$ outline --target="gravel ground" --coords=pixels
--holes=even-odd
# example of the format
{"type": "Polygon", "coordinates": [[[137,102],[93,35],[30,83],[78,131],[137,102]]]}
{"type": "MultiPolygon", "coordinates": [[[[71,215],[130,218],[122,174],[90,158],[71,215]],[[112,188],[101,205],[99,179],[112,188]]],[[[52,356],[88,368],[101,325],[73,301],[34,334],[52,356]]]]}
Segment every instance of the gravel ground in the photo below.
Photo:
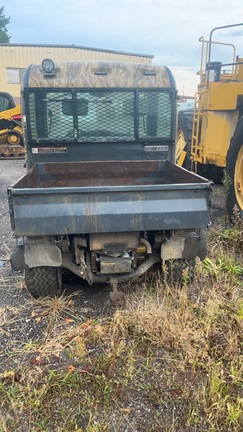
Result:
{"type": "Polygon", "coordinates": [[[9,253],[9,249],[12,249],[15,243],[14,239],[11,238],[11,231],[9,215],[7,195],[7,187],[12,185],[21,177],[25,174],[26,170],[23,166],[23,159],[14,160],[12,159],[8,160],[0,159],[0,198],[1,202],[0,215],[0,259],[6,259],[9,253]]]}

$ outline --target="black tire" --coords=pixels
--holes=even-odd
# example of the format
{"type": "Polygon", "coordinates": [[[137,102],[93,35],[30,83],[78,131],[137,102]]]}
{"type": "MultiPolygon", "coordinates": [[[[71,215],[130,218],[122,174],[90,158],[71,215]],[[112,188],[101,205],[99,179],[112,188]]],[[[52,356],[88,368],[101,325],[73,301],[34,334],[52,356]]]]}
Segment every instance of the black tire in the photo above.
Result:
{"type": "Polygon", "coordinates": [[[191,152],[192,136],[193,118],[194,114],[194,110],[190,109],[191,110],[185,110],[179,111],[178,116],[178,135],[181,131],[183,133],[185,142],[186,142],[186,146],[184,150],[186,151],[186,156],[182,166],[188,170],[191,170],[191,152]]]}
{"type": "Polygon", "coordinates": [[[212,164],[204,164],[198,163],[197,168],[197,172],[199,175],[204,177],[212,181],[216,184],[218,184],[222,182],[223,174],[223,168],[212,164]]]}
{"type": "Polygon", "coordinates": [[[240,212],[241,217],[243,217],[243,117],[241,117],[238,122],[235,132],[231,140],[230,146],[227,154],[226,165],[226,171],[231,180],[231,184],[227,195],[227,208],[229,216],[232,217],[234,208],[236,206],[240,212]]]}
{"type": "Polygon", "coordinates": [[[169,285],[182,286],[186,281],[186,283],[190,283],[194,280],[195,274],[195,260],[174,259],[172,260],[165,261],[166,268],[166,281],[169,285]]]}
{"type": "Polygon", "coordinates": [[[40,267],[36,267],[26,270],[25,271],[25,279],[26,287],[32,297],[36,298],[43,297],[53,297],[57,296],[61,294],[61,275],[59,267],[54,267],[42,266],[40,267]]]}

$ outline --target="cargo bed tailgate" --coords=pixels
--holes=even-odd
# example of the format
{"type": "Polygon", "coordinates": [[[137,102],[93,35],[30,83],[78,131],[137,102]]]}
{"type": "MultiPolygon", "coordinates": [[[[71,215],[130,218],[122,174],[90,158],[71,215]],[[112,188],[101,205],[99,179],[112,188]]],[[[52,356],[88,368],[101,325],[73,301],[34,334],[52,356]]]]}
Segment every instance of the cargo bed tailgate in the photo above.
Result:
{"type": "Polygon", "coordinates": [[[59,163],[53,164],[39,164],[16,184],[8,189],[9,204],[12,228],[17,236],[61,235],[68,234],[133,231],[160,230],[202,228],[207,226],[209,216],[211,189],[211,182],[185,170],[167,161],[129,161],[115,162],[82,162],[66,164],[59,163]]]}

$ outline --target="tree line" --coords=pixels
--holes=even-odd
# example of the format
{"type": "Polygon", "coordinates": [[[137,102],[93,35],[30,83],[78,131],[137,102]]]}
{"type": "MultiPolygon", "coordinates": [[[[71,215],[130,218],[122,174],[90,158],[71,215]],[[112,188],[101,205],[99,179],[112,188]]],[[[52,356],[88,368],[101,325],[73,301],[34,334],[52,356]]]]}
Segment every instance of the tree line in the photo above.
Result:
{"type": "Polygon", "coordinates": [[[0,43],[9,43],[10,41],[10,37],[8,34],[8,32],[7,27],[10,22],[10,17],[6,17],[5,13],[4,12],[4,6],[0,7],[0,43]]]}

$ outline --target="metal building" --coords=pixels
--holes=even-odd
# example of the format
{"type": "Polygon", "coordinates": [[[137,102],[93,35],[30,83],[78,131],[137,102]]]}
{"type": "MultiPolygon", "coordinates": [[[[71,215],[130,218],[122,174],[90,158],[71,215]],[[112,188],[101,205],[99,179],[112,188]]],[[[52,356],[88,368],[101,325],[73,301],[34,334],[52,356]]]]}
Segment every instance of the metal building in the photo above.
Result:
{"type": "Polygon", "coordinates": [[[20,85],[23,74],[27,66],[33,63],[41,63],[44,58],[51,58],[54,62],[61,61],[79,61],[83,60],[92,61],[117,61],[143,63],[151,64],[153,56],[151,55],[126,52],[94,48],[86,47],[75,45],[50,45],[28,44],[8,44],[0,43],[0,91],[9,92],[16,100],[18,103],[20,96],[20,85]]]}

